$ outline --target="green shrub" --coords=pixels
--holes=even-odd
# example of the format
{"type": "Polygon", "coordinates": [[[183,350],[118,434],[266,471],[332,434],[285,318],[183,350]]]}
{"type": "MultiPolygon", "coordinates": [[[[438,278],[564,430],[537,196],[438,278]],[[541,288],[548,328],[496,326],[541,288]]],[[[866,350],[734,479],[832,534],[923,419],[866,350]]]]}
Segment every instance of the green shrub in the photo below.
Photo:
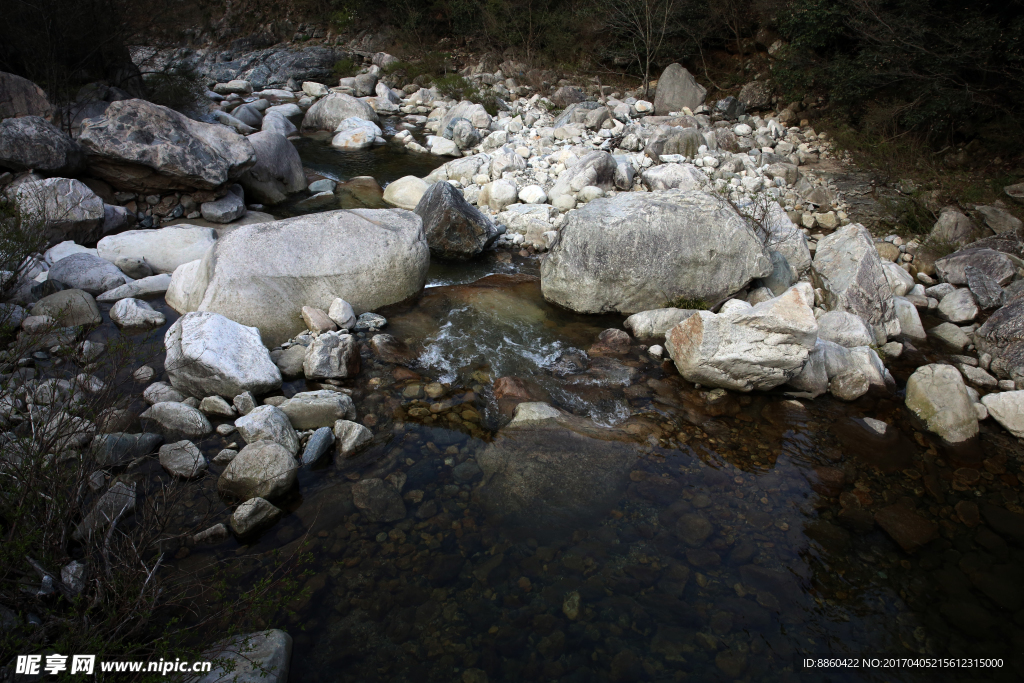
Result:
{"type": "Polygon", "coordinates": [[[356,75],[358,68],[354,61],[350,58],[346,58],[341,60],[336,61],[332,69],[334,76],[338,79],[356,75]]]}
{"type": "Polygon", "coordinates": [[[672,308],[676,308],[694,310],[708,310],[709,307],[707,302],[700,298],[682,297],[678,297],[665,303],[665,307],[672,308]]]}

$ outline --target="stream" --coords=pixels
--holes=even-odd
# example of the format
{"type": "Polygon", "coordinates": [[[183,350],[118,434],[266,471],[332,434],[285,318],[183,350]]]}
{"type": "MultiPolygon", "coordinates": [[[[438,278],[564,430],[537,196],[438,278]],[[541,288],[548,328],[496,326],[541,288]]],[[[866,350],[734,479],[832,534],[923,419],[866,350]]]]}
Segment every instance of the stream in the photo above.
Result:
{"type": "MultiPolygon", "coordinates": [[[[589,352],[601,330],[622,327],[622,316],[577,316],[542,300],[537,257],[502,250],[466,264],[432,264],[427,288],[416,301],[384,308],[388,332],[410,348],[406,366],[380,363],[364,353],[363,371],[351,387],[359,418],[376,436],[371,447],[346,460],[336,459],[300,471],[298,491],[279,504],[287,515],[246,546],[235,539],[179,551],[178,567],[187,571],[215,559],[238,561],[253,581],[276,549],[310,551],[305,596],[290,606],[295,616],[273,625],[294,637],[290,681],[438,681],[920,681],[1019,680],[1024,674],[1024,554],[956,504],[969,497],[982,509],[988,501],[1019,504],[1021,445],[988,420],[974,448],[952,453],[936,447],[909,423],[901,393],[844,403],[825,396],[812,401],[794,400],[779,392],[744,395],[698,388],[636,343],[622,356],[589,352]],[[589,505],[570,525],[540,519],[508,525],[481,501],[479,459],[525,396],[631,438],[633,442],[601,441],[602,447],[636,452],[613,502],[589,505]],[[362,478],[404,476],[405,519],[372,524],[352,505],[352,484],[362,478]],[[907,553],[871,519],[888,505],[917,510],[940,525],[938,539],[907,553]],[[885,658],[972,658],[969,668],[884,667],[885,658]],[[856,658],[856,668],[804,669],[804,658],[856,658]],[[868,656],[882,659],[877,669],[862,666],[868,656]],[[495,379],[517,377],[514,387],[495,379]]],[[[405,175],[425,176],[441,159],[382,148],[353,153],[334,151],[321,139],[302,139],[296,145],[307,167],[338,181],[369,174],[383,185],[405,175]]],[[[215,491],[220,466],[212,464],[181,523],[194,522],[209,512],[228,516],[215,491]]],[[[178,316],[160,297],[149,302],[167,316],[167,325],[140,338],[155,358],[162,359],[162,335],[178,316]]],[[[199,443],[209,459],[224,448],[244,445],[237,433],[199,443]]],[[[284,383],[284,396],[319,387],[301,380],[284,383]]],[[[105,322],[90,338],[110,337],[109,305],[101,305],[105,322]]],[[[901,388],[916,363],[891,367],[901,388]]],[[[159,361],[156,380],[167,380],[159,361]]]]}

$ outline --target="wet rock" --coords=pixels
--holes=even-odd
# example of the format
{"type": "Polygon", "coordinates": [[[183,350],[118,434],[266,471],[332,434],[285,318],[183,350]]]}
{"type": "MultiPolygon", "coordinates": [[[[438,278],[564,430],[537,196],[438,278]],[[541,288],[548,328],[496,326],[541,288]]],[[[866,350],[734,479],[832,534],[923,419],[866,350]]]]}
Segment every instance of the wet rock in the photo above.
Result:
{"type": "Polygon", "coordinates": [[[288,683],[290,662],[292,650],[292,637],[282,630],[273,629],[265,631],[236,636],[218,643],[202,655],[204,658],[215,663],[211,671],[194,683],[215,683],[229,679],[237,683],[288,683]]]}
{"type": "Polygon", "coordinates": [[[233,531],[239,536],[244,537],[272,525],[282,515],[282,511],[262,497],[254,497],[240,504],[230,518],[230,524],[233,531]]]}
{"type": "Polygon", "coordinates": [[[104,180],[116,188],[135,192],[201,189],[212,190],[237,177],[256,161],[252,145],[242,136],[225,126],[195,121],[173,110],[138,99],[111,102],[102,115],[84,120],[78,140],[87,153],[87,164],[91,174],[104,180]]]}
{"type": "Polygon", "coordinates": [[[484,473],[484,484],[475,492],[488,514],[501,518],[511,526],[528,528],[531,532],[551,537],[601,518],[619,498],[628,484],[628,474],[638,454],[630,443],[631,437],[617,430],[597,428],[591,421],[564,416],[557,412],[538,420],[525,420],[526,408],[538,405],[523,403],[517,409],[517,419],[498,433],[497,437],[477,455],[477,461],[484,473]]]}
{"type": "Polygon", "coordinates": [[[949,443],[959,443],[974,437],[978,432],[978,421],[961,375],[953,366],[933,364],[920,367],[911,375],[906,388],[906,406],[924,424],[926,429],[937,434],[949,443]]]}
{"type": "Polygon", "coordinates": [[[663,307],[677,298],[698,299],[710,305],[747,285],[753,278],[767,276],[772,266],[759,240],[734,211],[702,193],[670,190],[656,193],[623,193],[594,201],[569,214],[558,241],[541,266],[542,289],[545,299],[579,312],[608,312],[633,313],[663,307]],[[664,245],[674,245],[670,259],[664,245]],[[623,282],[637,283],[624,288],[623,282]],[[710,269],[711,263],[724,265],[710,269]]]}
{"type": "Polygon", "coordinates": [[[99,467],[114,467],[126,464],[137,458],[154,453],[164,440],[162,435],[153,433],[131,434],[120,432],[105,434],[100,434],[94,437],[91,446],[93,453],[93,458],[99,467]]]}
{"type": "Polygon", "coordinates": [[[320,427],[310,436],[300,459],[303,466],[309,466],[313,465],[325,454],[331,449],[335,442],[335,437],[331,427],[320,427]]]}
{"type": "Polygon", "coordinates": [[[1007,391],[1009,392],[991,393],[982,397],[981,401],[988,411],[989,415],[1014,436],[1018,438],[1024,438],[1024,391],[1007,391]]]}
{"type": "Polygon", "coordinates": [[[732,650],[724,650],[716,655],[715,660],[716,667],[727,677],[731,679],[739,679],[746,670],[748,663],[747,655],[741,652],[732,650]]]}
{"type": "Polygon", "coordinates": [[[471,258],[491,246],[498,236],[498,230],[491,220],[464,199],[461,192],[446,182],[438,182],[423,194],[414,212],[422,218],[424,231],[432,256],[442,259],[459,261],[471,258]]]}
{"type": "Polygon", "coordinates": [[[297,455],[300,447],[299,439],[287,415],[278,408],[271,405],[264,405],[256,408],[234,422],[235,427],[248,444],[264,441],[272,441],[282,446],[293,456],[297,455]]]}
{"type": "Polygon", "coordinates": [[[337,420],[333,426],[334,436],[337,441],[339,454],[343,458],[352,455],[370,443],[373,437],[372,432],[364,426],[348,420],[337,420]]]}
{"type": "Polygon", "coordinates": [[[283,378],[293,378],[304,376],[304,364],[307,347],[297,344],[295,344],[286,349],[271,351],[270,357],[280,371],[283,378]]]}
{"type": "Polygon", "coordinates": [[[204,415],[198,410],[182,403],[168,402],[161,402],[153,405],[139,416],[144,428],[148,427],[155,431],[161,432],[167,439],[183,439],[198,440],[213,432],[213,427],[204,415]]]}
{"type": "Polygon", "coordinates": [[[934,522],[926,519],[912,509],[902,504],[896,504],[880,510],[874,515],[874,519],[902,549],[909,553],[917,550],[931,541],[938,536],[938,525],[934,522]]]}
{"type": "Polygon", "coordinates": [[[702,515],[694,514],[684,514],[678,519],[676,527],[676,534],[683,542],[692,547],[699,547],[703,545],[710,535],[714,532],[714,528],[710,521],[702,515]]]}
{"type": "Polygon", "coordinates": [[[302,430],[333,426],[338,419],[356,419],[356,410],[351,397],[344,393],[330,390],[318,390],[310,392],[301,392],[280,404],[279,408],[288,418],[295,429],[302,430]]]}
{"type": "Polygon", "coordinates": [[[452,474],[456,481],[463,484],[468,484],[478,477],[481,473],[480,467],[474,462],[470,461],[466,461],[453,468],[452,474]]]}
{"type": "Polygon", "coordinates": [[[355,339],[352,335],[339,332],[331,332],[319,335],[307,349],[303,364],[304,373],[307,379],[344,379],[354,377],[360,372],[360,359],[355,339]]]}
{"type": "Polygon", "coordinates": [[[370,341],[370,348],[376,358],[385,363],[390,363],[402,365],[410,365],[416,358],[416,356],[407,345],[388,334],[375,334],[370,341]]]}
{"type": "Polygon", "coordinates": [[[203,312],[183,314],[167,331],[164,341],[166,352],[165,366],[171,385],[188,394],[199,397],[215,394],[227,397],[233,397],[248,390],[262,395],[281,386],[281,373],[271,360],[258,329],[241,325],[221,315],[203,312]]]}
{"type": "Polygon", "coordinates": [[[291,452],[274,441],[258,441],[247,445],[229,463],[219,478],[217,484],[220,493],[242,500],[247,500],[253,497],[260,497],[271,499],[284,495],[296,483],[298,463],[291,452]]]}
{"type": "Polygon", "coordinates": [[[363,479],[352,486],[353,501],[356,506],[366,517],[371,522],[393,522],[403,519],[406,515],[405,505],[395,488],[378,478],[363,479]]]}
{"type": "Polygon", "coordinates": [[[382,210],[357,209],[317,213],[268,223],[244,226],[221,237],[204,259],[204,265],[194,276],[183,299],[196,304],[199,310],[219,313],[240,323],[258,327],[265,343],[274,346],[291,338],[304,329],[299,313],[303,305],[326,309],[335,298],[344,298],[358,311],[371,310],[406,299],[423,288],[430,254],[418,215],[394,209],[382,210]]]}
{"type": "Polygon", "coordinates": [[[783,384],[797,376],[815,346],[817,325],[800,287],[796,285],[783,295],[740,313],[718,315],[701,310],[672,329],[666,339],[666,347],[681,375],[689,380],[703,385],[744,391],[769,389],[783,384]]]}
{"type": "Polygon", "coordinates": [[[1013,512],[1001,506],[988,503],[983,503],[980,507],[982,515],[989,526],[999,535],[1020,547],[1024,545],[1024,514],[1013,512]]]}
{"type": "Polygon", "coordinates": [[[604,354],[617,355],[628,353],[631,344],[631,340],[629,334],[621,330],[612,328],[602,331],[598,336],[596,343],[592,345],[588,352],[592,355],[596,354],[600,355],[604,354]]]}
{"type": "Polygon", "coordinates": [[[92,325],[100,324],[102,320],[96,301],[89,293],[79,289],[67,289],[47,296],[41,299],[32,306],[31,310],[32,316],[48,316],[67,326],[92,325]]]}
{"type": "Polygon", "coordinates": [[[812,266],[812,279],[815,285],[823,290],[827,309],[847,312],[858,316],[870,329],[877,343],[884,343],[889,338],[898,335],[900,331],[891,289],[872,239],[867,230],[859,224],[852,224],[838,230],[819,241],[812,266]]]}
{"type": "Polygon", "coordinates": [[[175,476],[187,479],[193,478],[208,470],[208,462],[197,446],[190,441],[184,440],[162,446],[159,451],[159,459],[161,466],[169,473],[175,476]]]}

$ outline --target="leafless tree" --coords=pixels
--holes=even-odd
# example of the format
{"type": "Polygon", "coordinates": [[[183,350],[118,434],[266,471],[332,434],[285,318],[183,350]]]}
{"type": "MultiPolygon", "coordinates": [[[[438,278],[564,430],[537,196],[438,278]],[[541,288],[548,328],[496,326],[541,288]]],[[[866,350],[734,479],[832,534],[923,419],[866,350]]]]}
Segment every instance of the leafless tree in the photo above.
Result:
{"type": "Polygon", "coordinates": [[[652,64],[665,43],[666,36],[671,33],[681,0],[603,0],[609,29],[626,38],[630,43],[632,56],[644,71],[644,96],[648,95],[651,69],[652,64]]]}

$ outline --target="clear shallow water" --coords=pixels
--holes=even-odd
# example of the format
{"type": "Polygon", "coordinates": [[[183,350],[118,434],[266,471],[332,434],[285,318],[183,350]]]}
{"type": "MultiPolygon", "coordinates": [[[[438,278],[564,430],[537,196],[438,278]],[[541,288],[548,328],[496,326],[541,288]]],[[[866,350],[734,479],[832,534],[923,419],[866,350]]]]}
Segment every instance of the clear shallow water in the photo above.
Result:
{"type": "Polygon", "coordinates": [[[445,162],[445,158],[427,154],[419,154],[406,151],[400,145],[388,144],[357,151],[341,151],[330,146],[330,135],[317,134],[303,137],[293,141],[303,161],[304,166],[334,180],[343,181],[359,176],[373,176],[384,188],[391,182],[407,175],[423,177],[445,162]]]}
{"type": "MultiPolygon", "coordinates": [[[[480,669],[492,681],[1016,681],[1024,675],[1024,518],[1019,517],[1023,448],[989,421],[976,444],[952,453],[916,432],[902,408],[902,396],[867,397],[849,405],[826,397],[798,403],[780,395],[726,395],[699,389],[634,345],[628,354],[603,359],[587,353],[599,332],[622,320],[575,315],[544,303],[536,279],[536,260],[491,256],[469,265],[431,265],[428,288],[417,301],[387,309],[388,332],[411,347],[415,360],[405,367],[376,362],[367,350],[359,379],[350,383],[360,419],[375,433],[374,445],[356,456],[300,471],[298,490],[277,504],[288,514],[259,538],[191,549],[178,558],[181,569],[196,569],[212,559],[239,562],[256,582],[276,550],[308,549],[307,593],[273,623],[294,636],[291,681],[481,681],[480,669]],[[497,440],[518,399],[496,391],[495,380],[509,375],[523,380],[526,390],[578,417],[592,416],[632,439],[617,446],[635,455],[611,504],[589,507],[571,529],[543,522],[514,529],[481,502],[481,476],[470,467],[497,440]],[[804,657],[995,657],[1005,664],[999,669],[803,669],[804,657]],[[362,478],[391,476],[401,478],[406,516],[397,522],[371,522],[353,506],[351,485],[362,478]],[[913,552],[905,551],[874,520],[895,505],[935,525],[937,537],[913,552]],[[866,429],[865,416],[888,423],[885,437],[866,429]],[[438,397],[423,396],[424,384],[447,381],[438,397]]],[[[212,466],[180,524],[225,521],[231,510],[215,494],[219,466],[212,466]]],[[[209,457],[240,438],[211,437],[200,444],[209,457]]],[[[893,369],[901,384],[914,365],[909,360],[893,369]]],[[[317,387],[290,381],[285,394],[317,387]]],[[[580,448],[582,462],[594,455],[580,448]]]]}

